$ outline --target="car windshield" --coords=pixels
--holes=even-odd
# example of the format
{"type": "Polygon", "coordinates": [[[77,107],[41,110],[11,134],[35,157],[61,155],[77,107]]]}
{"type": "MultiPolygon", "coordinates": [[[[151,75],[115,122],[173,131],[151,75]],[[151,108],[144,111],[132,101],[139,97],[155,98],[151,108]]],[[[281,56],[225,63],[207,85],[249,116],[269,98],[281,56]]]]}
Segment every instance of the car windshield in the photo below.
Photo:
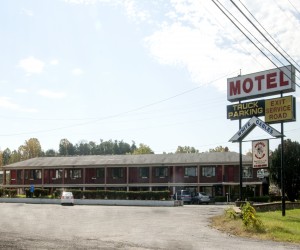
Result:
{"type": "Polygon", "coordinates": [[[203,192],[198,193],[203,196],[207,196],[207,194],[203,192]]]}

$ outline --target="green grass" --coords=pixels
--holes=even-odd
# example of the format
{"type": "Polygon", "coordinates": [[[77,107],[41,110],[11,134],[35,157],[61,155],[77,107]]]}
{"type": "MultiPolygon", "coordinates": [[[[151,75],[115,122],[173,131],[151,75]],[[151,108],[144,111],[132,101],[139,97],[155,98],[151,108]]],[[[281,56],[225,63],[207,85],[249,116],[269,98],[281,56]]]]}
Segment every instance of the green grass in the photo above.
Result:
{"type": "Polygon", "coordinates": [[[228,216],[228,213],[223,215],[214,217],[212,220],[212,226],[222,231],[232,234],[244,237],[249,237],[264,240],[270,240],[300,244],[300,209],[296,209],[292,210],[286,210],[286,215],[282,216],[282,211],[268,212],[257,212],[256,215],[258,219],[262,221],[263,225],[263,230],[256,230],[252,228],[246,228],[243,224],[242,219],[238,217],[235,218],[228,216]]]}
{"type": "Polygon", "coordinates": [[[282,216],[282,211],[268,212],[263,212],[257,213],[258,218],[261,219],[266,229],[266,233],[271,238],[277,241],[281,241],[294,242],[300,243],[300,209],[296,209],[292,210],[287,210],[285,216],[282,216]]]}

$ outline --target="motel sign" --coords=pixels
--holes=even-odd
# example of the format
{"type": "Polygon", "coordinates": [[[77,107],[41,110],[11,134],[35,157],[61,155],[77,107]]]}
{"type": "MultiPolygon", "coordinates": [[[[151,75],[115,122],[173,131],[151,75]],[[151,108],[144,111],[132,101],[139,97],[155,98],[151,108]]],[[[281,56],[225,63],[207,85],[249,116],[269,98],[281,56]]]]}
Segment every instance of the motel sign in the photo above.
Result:
{"type": "Polygon", "coordinates": [[[295,92],[295,69],[292,65],[282,67],[255,73],[236,77],[227,79],[227,100],[231,102],[249,99],[255,98],[263,96],[267,96],[282,93],[291,92],[295,92]]]}

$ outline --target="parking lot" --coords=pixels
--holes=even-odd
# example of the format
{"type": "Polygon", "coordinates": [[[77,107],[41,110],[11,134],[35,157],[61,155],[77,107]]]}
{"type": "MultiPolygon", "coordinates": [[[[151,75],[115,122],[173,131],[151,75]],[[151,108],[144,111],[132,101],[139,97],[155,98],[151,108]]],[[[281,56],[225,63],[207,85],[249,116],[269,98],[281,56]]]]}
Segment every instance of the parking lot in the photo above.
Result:
{"type": "Polygon", "coordinates": [[[1,212],[0,223],[0,249],[126,249],[231,249],[285,249],[299,249],[299,246],[268,241],[261,241],[236,237],[217,231],[209,226],[210,217],[221,214],[226,206],[206,205],[189,205],[181,207],[157,207],[91,206],[71,206],[28,204],[16,204],[0,203],[1,212]]]}

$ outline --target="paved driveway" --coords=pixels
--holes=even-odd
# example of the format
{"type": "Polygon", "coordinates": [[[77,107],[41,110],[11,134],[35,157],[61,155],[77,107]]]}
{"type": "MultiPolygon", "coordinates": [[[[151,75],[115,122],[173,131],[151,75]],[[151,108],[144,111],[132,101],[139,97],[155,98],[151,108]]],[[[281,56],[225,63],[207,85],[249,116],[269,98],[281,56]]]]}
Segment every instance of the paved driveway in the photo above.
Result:
{"type": "Polygon", "coordinates": [[[281,244],[269,241],[261,241],[231,236],[210,228],[209,223],[209,217],[222,213],[225,206],[208,205],[176,207],[129,207],[107,206],[73,206],[20,204],[9,204],[1,203],[0,208],[1,213],[0,222],[0,249],[102,249],[106,250],[117,249],[211,249],[225,250],[240,249],[246,250],[261,249],[300,249],[300,245],[281,244]]]}

